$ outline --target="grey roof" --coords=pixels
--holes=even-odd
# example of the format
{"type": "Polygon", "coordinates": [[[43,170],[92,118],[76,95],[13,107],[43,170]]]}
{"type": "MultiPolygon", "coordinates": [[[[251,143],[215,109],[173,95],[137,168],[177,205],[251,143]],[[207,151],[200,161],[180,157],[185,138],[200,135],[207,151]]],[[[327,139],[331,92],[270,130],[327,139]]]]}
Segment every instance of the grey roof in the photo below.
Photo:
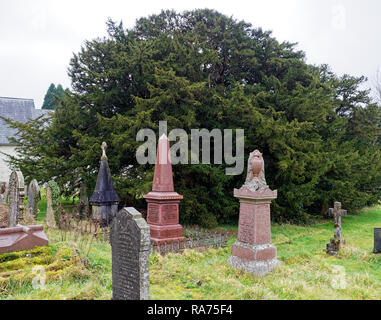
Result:
{"type": "MultiPolygon", "coordinates": [[[[41,115],[45,114],[52,110],[47,110],[35,109],[34,101],[31,99],[24,99],[16,98],[0,97],[0,116],[2,117],[11,119],[15,121],[25,123],[29,120],[37,118],[41,115]]],[[[0,145],[4,145],[9,144],[8,137],[14,137],[17,131],[17,130],[11,128],[0,118],[0,145]]]]}

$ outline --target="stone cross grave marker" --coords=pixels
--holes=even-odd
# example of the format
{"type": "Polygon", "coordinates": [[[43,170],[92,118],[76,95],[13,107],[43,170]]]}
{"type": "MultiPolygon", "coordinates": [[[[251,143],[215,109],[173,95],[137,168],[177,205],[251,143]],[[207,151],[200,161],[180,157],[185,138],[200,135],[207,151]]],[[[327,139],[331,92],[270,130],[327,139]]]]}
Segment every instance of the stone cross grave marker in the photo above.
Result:
{"type": "Polygon", "coordinates": [[[38,212],[38,203],[41,199],[40,190],[40,188],[36,179],[33,179],[30,183],[28,187],[28,214],[29,214],[35,218],[37,218],[38,212]]]}
{"type": "Polygon", "coordinates": [[[334,208],[330,208],[328,212],[330,216],[333,216],[334,220],[335,226],[337,225],[339,229],[339,237],[342,243],[345,243],[345,241],[342,237],[342,216],[347,216],[347,210],[343,210],[342,208],[342,204],[339,202],[335,202],[334,204],[334,208]]]}
{"type": "Polygon", "coordinates": [[[341,245],[345,243],[345,239],[342,236],[342,216],[347,216],[347,210],[342,210],[342,205],[339,201],[334,203],[334,208],[330,208],[328,212],[328,214],[334,218],[334,238],[331,238],[330,242],[327,246],[325,251],[330,255],[336,255],[339,250],[340,250],[341,246],[341,245]]]}
{"type": "Polygon", "coordinates": [[[112,274],[113,300],[149,300],[149,269],[150,237],[150,229],[146,222],[135,208],[129,207],[121,210],[113,217],[111,225],[111,235],[110,237],[112,249],[112,274]]]}
{"type": "Polygon", "coordinates": [[[376,254],[380,254],[381,252],[381,228],[375,228],[374,231],[374,253],[376,254]]]}

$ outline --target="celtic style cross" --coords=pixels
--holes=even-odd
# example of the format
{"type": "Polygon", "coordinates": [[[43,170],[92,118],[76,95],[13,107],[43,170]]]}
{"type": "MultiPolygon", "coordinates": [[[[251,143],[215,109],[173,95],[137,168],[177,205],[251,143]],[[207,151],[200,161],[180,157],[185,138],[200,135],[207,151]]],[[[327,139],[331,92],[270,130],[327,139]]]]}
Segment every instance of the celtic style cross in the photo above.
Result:
{"type": "Polygon", "coordinates": [[[334,218],[335,227],[334,238],[336,239],[340,239],[340,240],[343,244],[345,241],[342,237],[342,230],[341,232],[342,224],[342,216],[347,216],[347,210],[343,210],[340,202],[335,202],[334,204],[334,208],[330,208],[328,212],[328,214],[334,218]]]}

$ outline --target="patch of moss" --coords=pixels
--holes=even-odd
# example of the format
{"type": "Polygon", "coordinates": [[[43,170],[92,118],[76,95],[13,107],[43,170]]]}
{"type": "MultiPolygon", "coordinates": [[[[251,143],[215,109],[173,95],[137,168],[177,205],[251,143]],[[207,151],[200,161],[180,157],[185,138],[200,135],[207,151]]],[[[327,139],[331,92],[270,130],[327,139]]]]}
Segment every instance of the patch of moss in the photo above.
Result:
{"type": "Polygon", "coordinates": [[[2,263],[18,259],[18,258],[27,257],[33,257],[38,256],[44,254],[51,254],[52,250],[52,247],[48,246],[45,246],[41,247],[37,247],[31,250],[14,252],[8,253],[0,254],[0,263],[2,263]]]}
{"type": "Polygon", "coordinates": [[[32,284],[33,280],[42,277],[46,283],[53,281],[60,281],[74,279],[87,278],[90,274],[85,265],[80,258],[75,249],[68,247],[61,247],[56,251],[49,247],[42,247],[29,251],[24,251],[1,255],[0,257],[4,263],[0,264],[0,294],[8,295],[11,291],[20,287],[32,284]]]}

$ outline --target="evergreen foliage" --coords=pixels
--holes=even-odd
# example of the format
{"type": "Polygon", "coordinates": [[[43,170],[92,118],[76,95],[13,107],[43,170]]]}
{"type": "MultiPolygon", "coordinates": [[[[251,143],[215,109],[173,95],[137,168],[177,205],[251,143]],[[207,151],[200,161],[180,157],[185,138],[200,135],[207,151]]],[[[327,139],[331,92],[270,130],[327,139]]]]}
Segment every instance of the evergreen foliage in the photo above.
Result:
{"type": "Polygon", "coordinates": [[[53,180],[52,180],[47,183],[47,184],[51,191],[52,197],[52,202],[55,207],[57,205],[60,198],[60,189],[57,183],[53,180]]]}
{"type": "MultiPolygon", "coordinates": [[[[53,177],[69,193],[74,190],[78,178],[82,176],[89,190],[94,189],[100,156],[100,143],[107,140],[109,164],[118,193],[125,204],[143,209],[146,205],[141,196],[150,190],[153,174],[153,165],[137,165],[135,154],[140,142],[136,142],[136,133],[143,128],[151,128],[158,132],[158,121],[167,120],[169,129],[182,128],[189,132],[193,128],[245,129],[245,161],[252,150],[257,149],[264,153],[267,181],[272,189],[278,189],[278,197],[273,206],[273,218],[282,222],[306,222],[309,214],[321,215],[336,201],[341,201],[350,212],[377,202],[380,196],[381,177],[380,126],[380,107],[371,101],[368,92],[360,88],[365,79],[345,75],[339,78],[326,65],[312,66],[305,62],[304,53],[295,49],[295,44],[286,42],[280,43],[268,32],[242,21],[238,21],[212,10],[204,9],[179,13],[167,11],[138,20],[132,29],[125,29],[122,24],[108,21],[108,37],[85,42],[80,52],[71,59],[69,70],[73,92],[67,92],[56,107],[48,128],[40,118],[25,125],[9,122],[21,132],[15,140],[20,146],[21,159],[10,158],[12,164],[41,181],[48,181],[53,177]]],[[[185,196],[181,204],[181,218],[183,223],[196,223],[206,226],[229,222],[238,218],[238,201],[233,198],[233,188],[241,187],[246,175],[225,176],[225,165],[200,165],[174,165],[174,178],[176,191],[185,196]]]]}
{"type": "Polygon", "coordinates": [[[43,104],[41,108],[42,109],[54,110],[58,104],[60,99],[64,97],[65,92],[69,92],[69,90],[68,89],[64,90],[61,84],[58,84],[57,87],[52,83],[49,87],[47,92],[44,98],[44,100],[43,104]]]}

